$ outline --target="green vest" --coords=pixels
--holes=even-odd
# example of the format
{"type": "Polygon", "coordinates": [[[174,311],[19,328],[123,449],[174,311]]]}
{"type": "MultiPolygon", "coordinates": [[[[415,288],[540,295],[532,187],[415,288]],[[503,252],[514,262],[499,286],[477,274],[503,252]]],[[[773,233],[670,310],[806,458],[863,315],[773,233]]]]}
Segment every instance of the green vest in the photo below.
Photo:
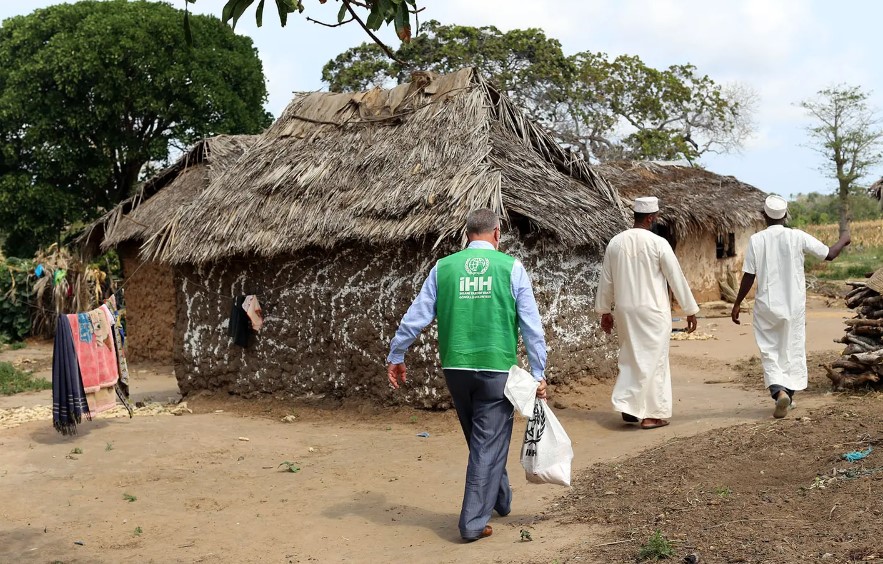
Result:
{"type": "Polygon", "coordinates": [[[511,288],[511,277],[515,259],[503,253],[489,249],[466,249],[442,259],[437,263],[437,314],[439,351],[443,368],[455,368],[507,371],[517,363],[518,327],[515,301],[511,288]]]}

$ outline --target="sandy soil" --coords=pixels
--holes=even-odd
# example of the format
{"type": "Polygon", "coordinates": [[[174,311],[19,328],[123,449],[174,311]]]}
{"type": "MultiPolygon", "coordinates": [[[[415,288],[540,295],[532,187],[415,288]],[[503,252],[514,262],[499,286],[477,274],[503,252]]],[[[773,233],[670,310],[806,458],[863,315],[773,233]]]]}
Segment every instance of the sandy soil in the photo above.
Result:
{"type": "MultiPolygon", "coordinates": [[[[748,315],[740,327],[725,318],[701,319],[699,330],[715,339],[671,343],[676,411],[670,427],[647,432],[624,424],[609,406],[610,383],[575,385],[553,391],[556,412],[574,442],[574,489],[526,484],[518,462],[522,421],[517,421],[509,463],[515,499],[511,516],[493,519],[494,536],[475,543],[461,543],[456,526],[467,450],[454,414],[401,409],[385,410],[358,404],[287,403],[208,396],[186,398],[192,413],[107,419],[84,423],[76,438],[56,434],[49,421],[32,421],[0,432],[0,562],[390,562],[549,562],[559,559],[586,562],[610,560],[585,548],[614,537],[619,524],[602,519],[573,519],[573,500],[592,499],[590,467],[598,463],[623,464],[646,449],[718,429],[747,423],[767,424],[772,406],[759,381],[752,387],[734,366],[756,353],[748,315]],[[297,463],[296,474],[279,467],[283,461],[297,463]],[[528,531],[533,542],[521,542],[522,531],[528,531]]],[[[833,339],[842,333],[841,320],[848,312],[815,299],[809,308],[808,349],[814,352],[839,350],[833,339]]],[[[169,367],[135,365],[131,382],[136,400],[165,401],[179,397],[169,367]]],[[[0,397],[0,410],[51,404],[50,392],[0,397]]],[[[0,354],[0,360],[48,358],[52,347],[42,345],[0,354]]],[[[800,397],[798,411],[822,408],[834,399],[820,392],[800,397]]]]}

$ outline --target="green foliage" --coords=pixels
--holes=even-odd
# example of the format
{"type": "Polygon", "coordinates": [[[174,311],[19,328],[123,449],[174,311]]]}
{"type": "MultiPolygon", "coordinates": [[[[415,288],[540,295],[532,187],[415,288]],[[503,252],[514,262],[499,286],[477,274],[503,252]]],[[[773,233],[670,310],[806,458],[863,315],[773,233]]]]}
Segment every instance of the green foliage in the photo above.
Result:
{"type": "MultiPolygon", "coordinates": [[[[347,19],[348,15],[361,7],[366,7],[368,11],[367,17],[360,16],[369,30],[378,31],[384,25],[393,24],[397,35],[401,41],[408,42],[411,38],[411,25],[412,13],[416,21],[416,0],[377,0],[368,2],[366,6],[345,0],[341,0],[341,6],[337,18],[339,25],[353,20],[347,19]]],[[[240,18],[256,0],[228,0],[222,9],[222,20],[234,27],[240,18]]],[[[280,22],[283,27],[287,24],[288,14],[296,12],[303,13],[305,9],[302,0],[274,0],[277,10],[280,22]]],[[[259,0],[255,14],[257,26],[261,28],[263,21],[263,11],[265,4],[265,0],[259,0]]],[[[189,25],[185,20],[185,30],[189,30],[189,25]]],[[[196,0],[185,0],[194,4],[196,0]]],[[[323,4],[328,0],[318,0],[323,4]]]]}
{"type": "Polygon", "coordinates": [[[285,471],[292,473],[296,473],[300,471],[300,467],[294,462],[285,461],[280,463],[279,467],[284,467],[285,471]]]}
{"type": "Polygon", "coordinates": [[[31,280],[29,273],[33,267],[33,262],[12,258],[0,261],[0,343],[7,342],[19,342],[30,333],[30,308],[29,303],[32,299],[31,295],[31,280]]]}
{"type": "Polygon", "coordinates": [[[585,52],[566,56],[559,42],[538,29],[502,31],[492,26],[478,28],[429,22],[421,26],[420,34],[396,51],[396,57],[408,63],[407,67],[389,59],[379,46],[368,43],[349,49],[324,66],[322,77],[332,91],[358,91],[389,82],[407,82],[412,68],[449,73],[464,67],[475,67],[563,143],[581,152],[585,157],[603,160],[618,158],[657,159],[696,158],[708,151],[726,151],[737,147],[750,131],[752,94],[737,90],[725,91],[707,76],[699,75],[693,65],[675,65],[661,71],[650,67],[634,56],[620,56],[611,60],[606,54],[585,52]]]}
{"type": "Polygon", "coordinates": [[[837,182],[838,216],[841,234],[847,229],[850,209],[850,197],[857,189],[856,183],[868,174],[871,168],[883,161],[883,127],[875,109],[868,105],[869,94],[859,86],[839,85],[820,90],[814,98],[802,101],[799,105],[806,111],[811,123],[807,128],[811,148],[822,156],[821,171],[837,182]]]}
{"type": "Polygon", "coordinates": [[[724,499],[729,497],[732,493],[732,491],[729,487],[725,486],[714,487],[714,493],[719,497],[724,499]]]}
{"type": "Polygon", "coordinates": [[[5,395],[11,395],[24,392],[51,389],[52,383],[41,378],[34,378],[31,374],[19,370],[11,364],[7,362],[0,362],[0,394],[5,395]]]}
{"type": "MultiPolygon", "coordinates": [[[[802,228],[808,225],[822,225],[838,222],[840,210],[840,203],[838,195],[827,195],[813,192],[808,194],[799,194],[788,206],[790,216],[789,223],[792,227],[802,228]]],[[[850,221],[858,221],[871,220],[883,218],[883,211],[875,199],[868,196],[866,191],[860,188],[852,188],[848,196],[849,214],[850,221]]]]}
{"type": "Polygon", "coordinates": [[[674,555],[674,550],[671,542],[664,537],[659,530],[656,530],[646,543],[641,546],[638,555],[639,560],[660,560],[669,558],[674,555]]]}
{"type": "Polygon", "coordinates": [[[138,536],[142,535],[143,531],[141,527],[140,526],[136,526],[134,530],[134,536],[138,536]]]}
{"type": "Polygon", "coordinates": [[[73,449],[72,449],[70,453],[70,454],[74,455],[78,455],[83,453],[83,451],[81,448],[77,447],[73,449]]]}
{"type": "Polygon", "coordinates": [[[123,499],[128,502],[135,502],[137,499],[137,497],[133,495],[126,493],[123,494],[123,499]]]}
{"type": "Polygon", "coordinates": [[[86,0],[71,4],[59,4],[5,20],[0,28],[0,224],[7,237],[4,245],[8,255],[31,256],[38,246],[58,241],[65,228],[76,222],[89,220],[129,195],[147,163],[167,162],[170,146],[184,146],[204,137],[221,133],[258,133],[270,123],[270,116],[261,108],[267,97],[261,63],[250,39],[236,35],[216,17],[190,16],[194,45],[188,49],[181,31],[182,12],[165,3],[86,0]]]}
{"type": "Polygon", "coordinates": [[[869,273],[876,272],[883,264],[883,247],[866,247],[862,248],[850,246],[843,251],[836,261],[831,262],[821,261],[812,257],[808,257],[805,266],[806,271],[817,278],[827,280],[837,280],[862,279],[869,273]]]}
{"type": "MultiPolygon", "coordinates": [[[[114,446],[112,442],[107,442],[106,444],[105,451],[112,451],[114,448],[114,446]]],[[[134,499],[132,499],[128,501],[134,501],[134,499]]]]}

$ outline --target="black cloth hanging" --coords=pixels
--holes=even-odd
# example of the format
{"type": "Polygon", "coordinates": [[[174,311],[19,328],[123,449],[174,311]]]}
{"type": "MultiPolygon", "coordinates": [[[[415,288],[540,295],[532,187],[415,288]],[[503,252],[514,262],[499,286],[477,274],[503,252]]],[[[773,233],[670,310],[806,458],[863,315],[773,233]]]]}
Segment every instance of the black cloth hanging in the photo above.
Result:
{"type": "Polygon", "coordinates": [[[234,299],[229,322],[228,335],[233,338],[233,343],[244,348],[249,345],[250,332],[250,322],[242,306],[246,296],[242,295],[234,297],[234,299]]]}
{"type": "Polygon", "coordinates": [[[81,423],[83,414],[91,420],[76,353],[71,328],[66,315],[59,315],[54,343],[52,376],[53,392],[53,422],[55,429],[65,435],[72,435],[77,433],[77,424],[81,423]]]}

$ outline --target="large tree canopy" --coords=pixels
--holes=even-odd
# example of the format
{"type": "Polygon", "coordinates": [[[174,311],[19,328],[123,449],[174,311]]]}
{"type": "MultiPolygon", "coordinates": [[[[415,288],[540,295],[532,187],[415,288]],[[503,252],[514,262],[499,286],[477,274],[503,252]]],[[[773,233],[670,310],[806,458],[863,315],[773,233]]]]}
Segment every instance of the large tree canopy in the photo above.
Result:
{"type": "Polygon", "coordinates": [[[250,39],[236,35],[216,17],[194,16],[190,20],[194,44],[188,48],[181,30],[183,12],[163,3],[111,0],[61,4],[4,21],[0,30],[0,230],[7,232],[6,253],[30,254],[36,245],[51,242],[71,223],[92,218],[99,210],[116,204],[130,193],[146,163],[167,160],[171,145],[184,146],[204,137],[221,133],[258,133],[272,121],[263,108],[267,93],[260,61],[250,39]]]}
{"type": "Polygon", "coordinates": [[[584,52],[566,56],[558,42],[537,29],[502,31],[492,26],[480,28],[441,24],[430,20],[421,27],[420,33],[396,52],[397,58],[407,62],[407,67],[390,59],[375,45],[366,43],[346,51],[325,65],[322,76],[332,91],[354,91],[391,81],[402,82],[408,79],[411,70],[418,69],[445,73],[467,66],[474,66],[525,109],[563,143],[581,151],[586,158],[601,160],[615,158],[655,159],[697,158],[706,152],[725,152],[738,148],[751,131],[752,94],[740,89],[726,90],[688,63],[660,70],[647,66],[636,56],[620,56],[612,59],[602,53],[584,52]]]}
{"type": "Polygon", "coordinates": [[[883,123],[876,110],[868,104],[869,93],[857,86],[839,85],[820,90],[815,97],[803,101],[799,104],[807,113],[812,123],[806,128],[811,141],[810,147],[821,155],[823,160],[820,171],[837,182],[837,194],[839,202],[839,229],[841,235],[847,232],[850,219],[850,197],[856,190],[858,181],[867,176],[871,168],[883,161],[883,123]]]}

